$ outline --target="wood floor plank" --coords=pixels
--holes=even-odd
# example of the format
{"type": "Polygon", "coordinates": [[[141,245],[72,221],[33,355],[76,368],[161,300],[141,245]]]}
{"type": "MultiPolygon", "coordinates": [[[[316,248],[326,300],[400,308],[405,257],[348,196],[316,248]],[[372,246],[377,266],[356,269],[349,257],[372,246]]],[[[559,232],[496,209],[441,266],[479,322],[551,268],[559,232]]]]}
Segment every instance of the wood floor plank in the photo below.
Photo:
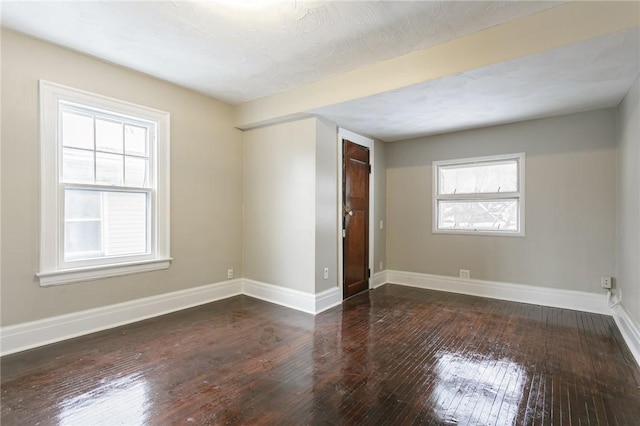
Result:
{"type": "Polygon", "coordinates": [[[1,358],[1,424],[6,425],[106,424],[283,425],[348,425],[355,424],[400,425],[446,424],[483,425],[634,425],[640,420],[640,372],[611,317],[574,311],[391,285],[357,295],[317,317],[241,296],[1,358]]]}

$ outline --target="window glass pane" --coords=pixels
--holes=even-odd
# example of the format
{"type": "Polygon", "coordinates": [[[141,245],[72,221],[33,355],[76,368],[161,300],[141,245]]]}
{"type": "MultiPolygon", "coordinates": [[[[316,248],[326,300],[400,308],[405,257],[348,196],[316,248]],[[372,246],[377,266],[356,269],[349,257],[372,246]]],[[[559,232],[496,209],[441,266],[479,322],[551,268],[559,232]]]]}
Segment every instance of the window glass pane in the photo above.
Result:
{"type": "Polygon", "coordinates": [[[78,219],[101,219],[101,192],[93,190],[75,189],[67,189],[65,191],[65,220],[78,219]]]}
{"type": "Polygon", "coordinates": [[[144,127],[135,126],[131,125],[125,125],[125,146],[126,154],[132,155],[143,156],[148,156],[147,137],[147,129],[144,127]]]}
{"type": "Polygon", "coordinates": [[[72,189],[65,189],[65,226],[64,243],[65,251],[64,256],[66,260],[93,258],[102,256],[102,233],[101,210],[101,192],[92,190],[72,189]]]}
{"type": "Polygon", "coordinates": [[[78,221],[72,220],[70,221],[65,221],[65,239],[64,243],[65,251],[65,260],[83,259],[99,257],[102,255],[101,250],[101,231],[102,223],[98,220],[90,220],[78,221]]]}
{"type": "Polygon", "coordinates": [[[132,255],[148,253],[149,249],[148,221],[149,199],[147,192],[129,192],[68,188],[65,192],[65,233],[64,238],[65,260],[83,260],[115,256],[132,255]]]}
{"type": "Polygon", "coordinates": [[[63,148],[63,155],[62,178],[63,182],[74,183],[94,183],[94,152],[70,148],[63,148]]]}
{"type": "Polygon", "coordinates": [[[148,201],[147,193],[109,192],[105,192],[105,218],[106,222],[105,233],[105,243],[107,255],[111,256],[118,255],[126,255],[146,253],[148,249],[147,221],[148,201]]]}
{"type": "Polygon", "coordinates": [[[488,163],[471,164],[456,166],[441,166],[439,169],[439,194],[462,194],[504,192],[518,192],[518,165],[516,160],[488,163]]]}
{"type": "Polygon", "coordinates": [[[439,215],[438,220],[438,228],[444,230],[455,230],[513,231],[518,232],[518,200],[510,199],[505,200],[485,201],[438,201],[438,208],[439,215]]]}
{"type": "Polygon", "coordinates": [[[122,186],[123,184],[123,173],[124,171],[123,156],[121,155],[96,152],[96,183],[107,184],[122,186]]]}
{"type": "Polygon", "coordinates": [[[62,144],[66,147],[72,147],[88,149],[94,149],[94,141],[93,120],[93,116],[84,115],[68,111],[62,111],[62,144]]]}
{"type": "Polygon", "coordinates": [[[117,122],[100,119],[96,119],[96,149],[100,151],[104,151],[118,153],[123,153],[123,126],[121,122],[117,122]]]}
{"type": "Polygon", "coordinates": [[[129,186],[142,187],[148,186],[147,176],[148,172],[148,160],[142,158],[125,156],[125,185],[129,186]]]}

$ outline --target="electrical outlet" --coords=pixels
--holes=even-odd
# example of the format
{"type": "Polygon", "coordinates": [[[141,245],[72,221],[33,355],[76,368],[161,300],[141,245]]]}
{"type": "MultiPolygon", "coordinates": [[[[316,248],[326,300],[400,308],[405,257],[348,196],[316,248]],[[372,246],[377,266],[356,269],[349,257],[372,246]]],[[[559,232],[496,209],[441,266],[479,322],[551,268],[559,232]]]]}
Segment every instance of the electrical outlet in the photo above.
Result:
{"type": "Polygon", "coordinates": [[[470,271],[468,270],[460,269],[459,273],[459,277],[462,279],[470,279],[470,271]]]}
{"type": "Polygon", "coordinates": [[[232,269],[228,269],[227,279],[228,277],[228,279],[232,279],[234,275],[234,270],[232,269]]]}
{"type": "Polygon", "coordinates": [[[323,271],[323,277],[326,281],[328,279],[329,275],[329,268],[327,267],[325,267],[323,271]]]}
{"type": "Polygon", "coordinates": [[[383,220],[380,220],[379,223],[379,229],[382,230],[384,229],[384,224],[383,220]]]}
{"type": "Polygon", "coordinates": [[[381,260],[379,263],[379,270],[382,271],[383,269],[383,263],[381,260]]]}
{"type": "Polygon", "coordinates": [[[611,284],[612,278],[608,276],[602,276],[601,279],[601,287],[605,289],[611,289],[611,284]]]}

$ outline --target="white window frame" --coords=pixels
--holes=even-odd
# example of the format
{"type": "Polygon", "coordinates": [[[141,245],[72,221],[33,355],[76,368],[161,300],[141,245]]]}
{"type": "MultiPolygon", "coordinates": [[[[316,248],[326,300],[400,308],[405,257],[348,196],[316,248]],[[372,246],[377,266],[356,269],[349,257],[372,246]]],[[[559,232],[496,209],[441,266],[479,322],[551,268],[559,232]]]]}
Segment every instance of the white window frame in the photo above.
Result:
{"type": "Polygon", "coordinates": [[[432,169],[433,173],[432,180],[432,234],[469,235],[504,236],[525,237],[525,153],[509,154],[437,161],[432,161],[432,169]],[[475,230],[463,229],[440,229],[438,226],[439,208],[439,201],[474,201],[497,200],[500,199],[517,199],[519,212],[518,213],[519,220],[518,227],[518,231],[475,230]],[[454,165],[459,166],[470,165],[480,163],[488,163],[506,161],[512,161],[516,160],[518,164],[518,191],[514,192],[494,193],[450,194],[439,194],[439,171],[440,167],[454,165]]]}
{"type": "MultiPolygon", "coordinates": [[[[170,141],[170,114],[165,112],[58,84],[39,80],[40,110],[40,257],[38,277],[41,286],[50,286],[105,278],[168,268],[172,259],[170,255],[170,203],[169,199],[170,141]],[[64,241],[64,188],[100,187],[100,185],[66,184],[61,182],[61,151],[59,107],[61,102],[75,104],[84,107],[153,123],[155,128],[155,142],[151,141],[151,159],[154,172],[149,174],[152,181],[149,198],[151,229],[149,235],[151,242],[150,253],[140,256],[126,256],[76,262],[63,261],[64,241]]],[[[107,190],[119,190],[117,186],[103,186],[107,190]]],[[[120,188],[130,192],[132,188],[120,188]]]]}

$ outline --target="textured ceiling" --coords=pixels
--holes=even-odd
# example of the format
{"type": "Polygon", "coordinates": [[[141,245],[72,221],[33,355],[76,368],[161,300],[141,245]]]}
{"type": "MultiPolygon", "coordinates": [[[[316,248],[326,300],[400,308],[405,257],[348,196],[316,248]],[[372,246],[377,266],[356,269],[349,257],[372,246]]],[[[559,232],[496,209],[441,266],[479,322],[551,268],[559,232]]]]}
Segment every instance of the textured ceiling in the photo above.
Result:
{"type": "Polygon", "coordinates": [[[168,1],[126,2],[102,1],[78,2],[2,2],[2,24],[7,27],[161,78],[232,103],[239,103],[279,92],[440,43],[546,9],[562,2],[536,1],[327,1],[222,0],[203,2],[168,1]]]}
{"type": "Polygon", "coordinates": [[[350,129],[386,141],[393,141],[452,131],[616,106],[634,82],[640,71],[640,32],[637,28],[514,60],[500,63],[417,85],[315,110],[308,112],[323,116],[341,125],[348,125],[350,129]]]}
{"type": "MultiPolygon", "coordinates": [[[[2,26],[158,77],[234,104],[238,104],[295,88],[429,47],[552,8],[564,2],[536,1],[349,1],[220,0],[216,1],[51,2],[47,1],[24,2],[2,1],[2,26]]],[[[324,116],[351,130],[387,141],[613,106],[619,102],[640,72],[640,35],[637,28],[614,34],[380,94],[304,112],[324,116]]]]}

